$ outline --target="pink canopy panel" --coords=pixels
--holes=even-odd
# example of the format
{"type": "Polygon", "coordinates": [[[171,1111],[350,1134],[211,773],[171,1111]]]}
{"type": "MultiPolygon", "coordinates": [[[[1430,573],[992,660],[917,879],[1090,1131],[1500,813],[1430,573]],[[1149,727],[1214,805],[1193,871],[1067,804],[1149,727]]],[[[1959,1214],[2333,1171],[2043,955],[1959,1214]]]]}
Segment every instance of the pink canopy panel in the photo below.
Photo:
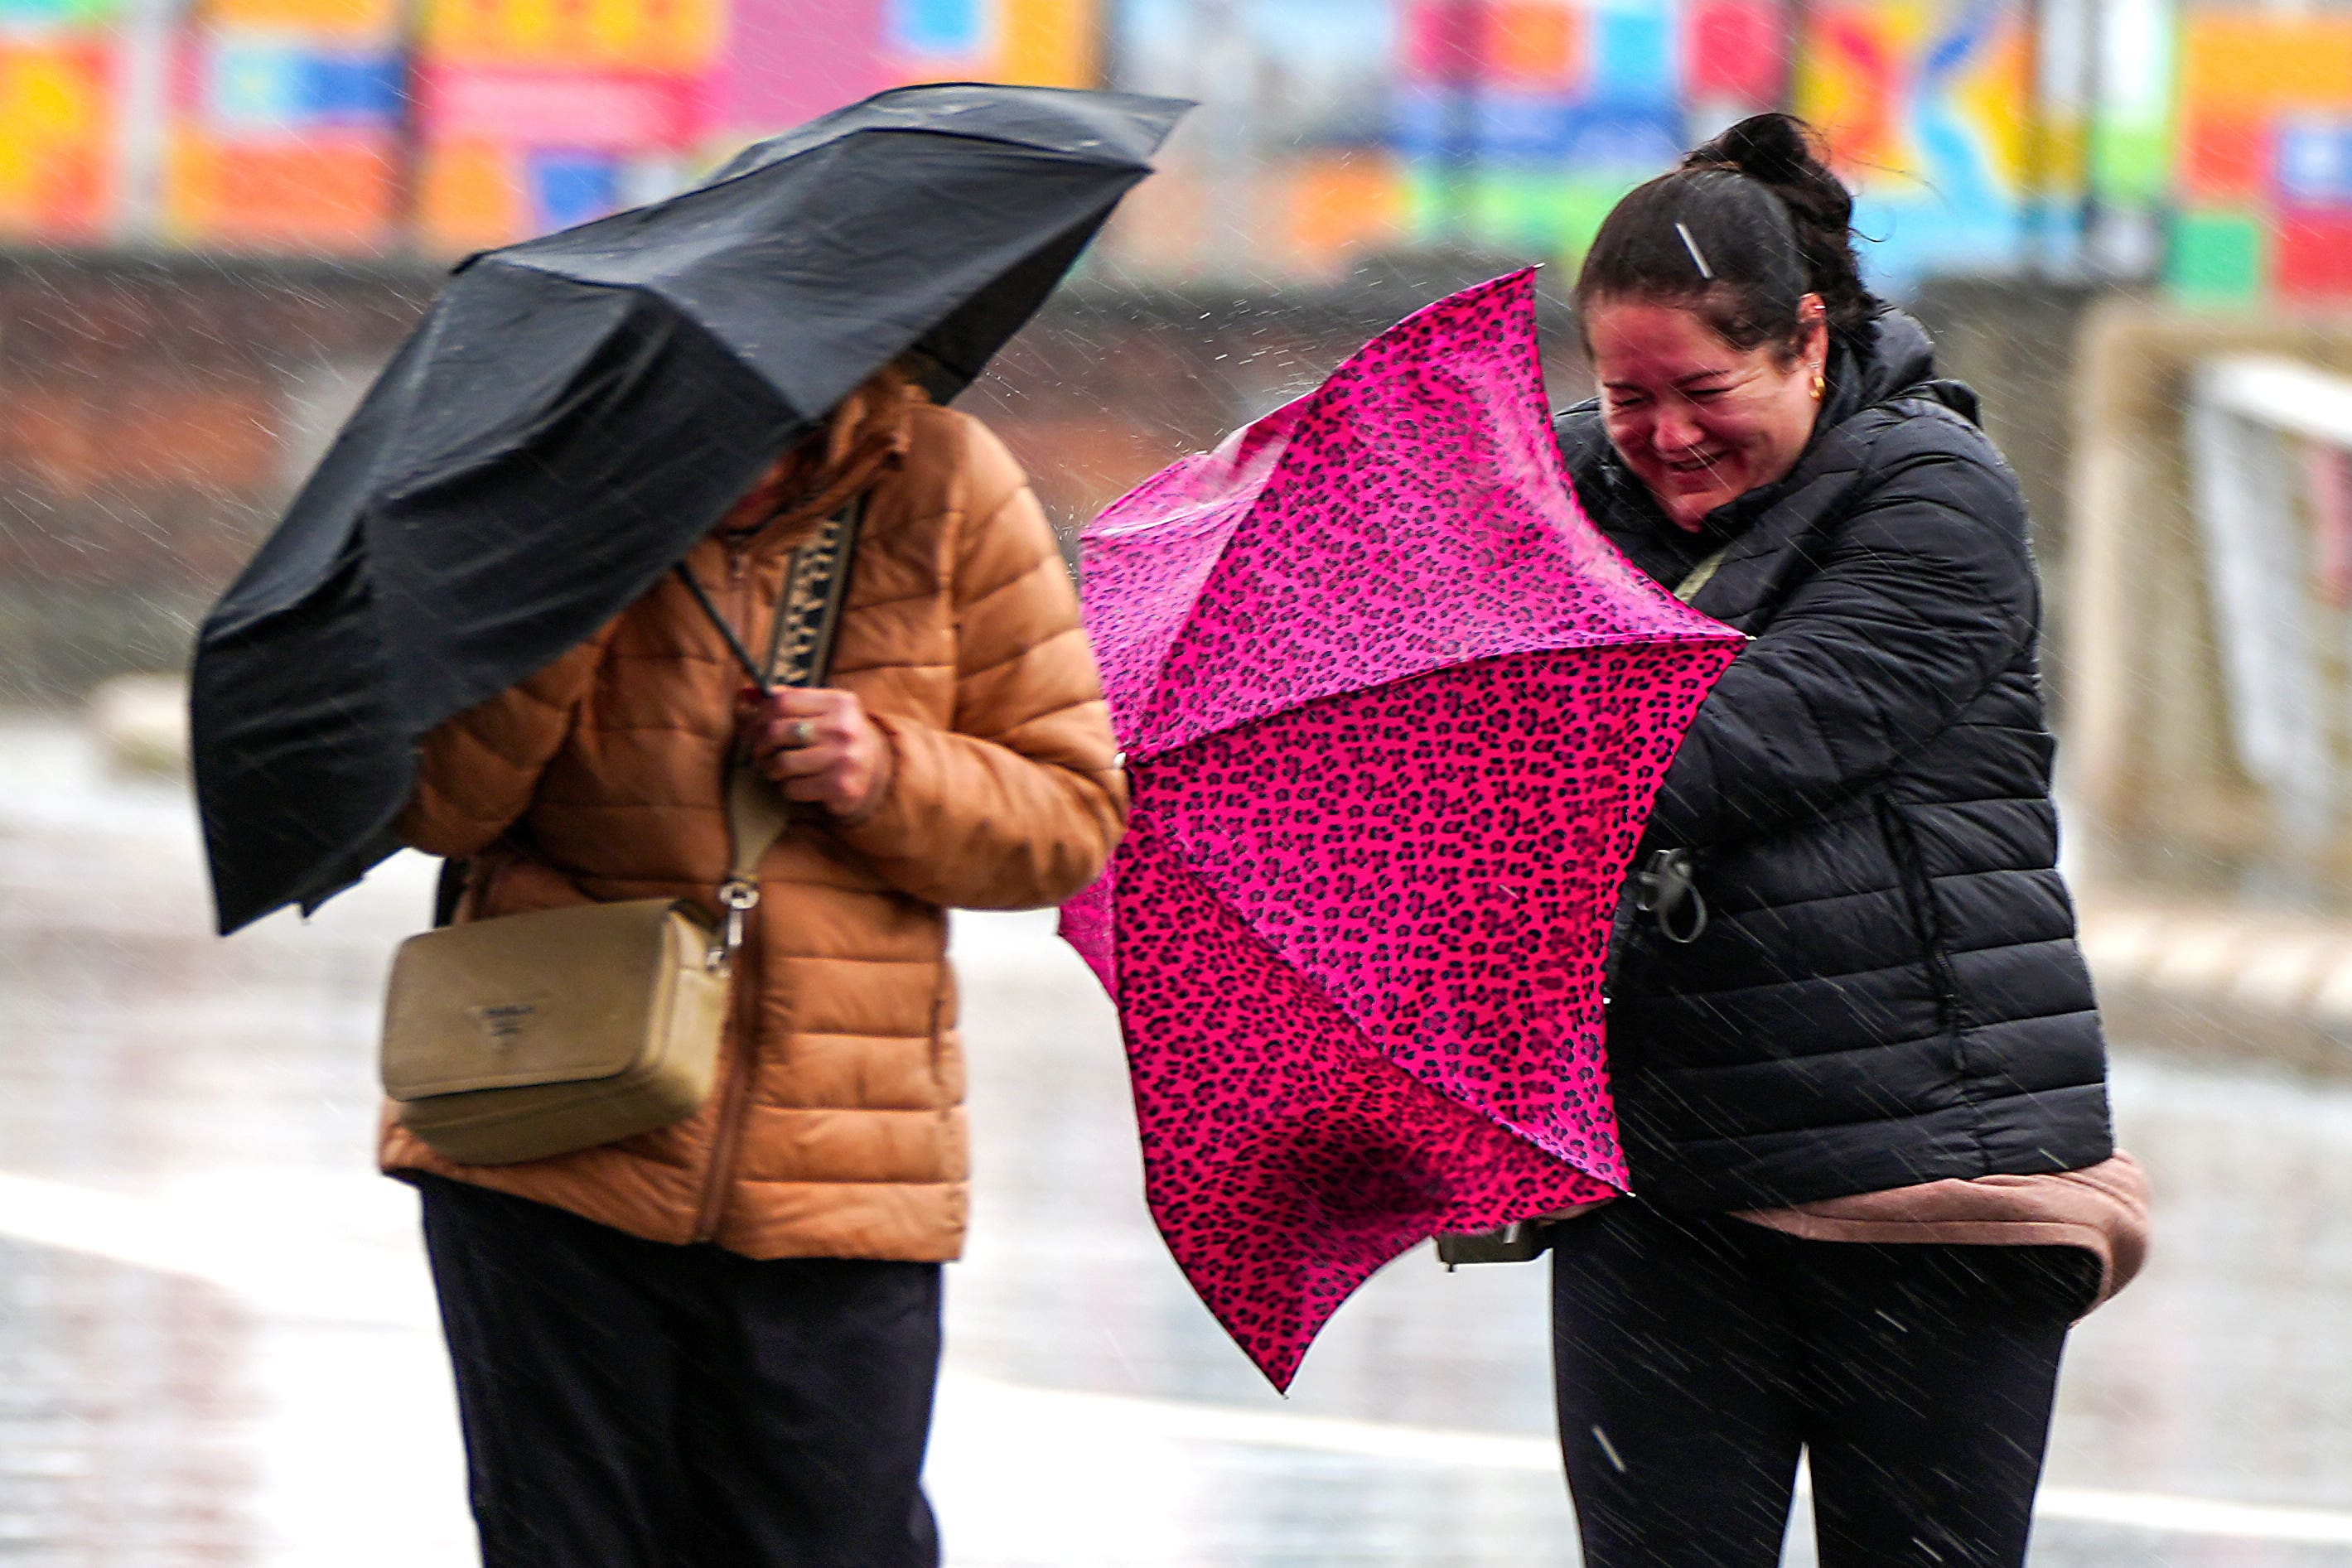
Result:
{"type": "Polygon", "coordinates": [[[1323,1321],[1378,1267],[1433,1233],[1483,1228],[1612,1195],[1625,1185],[1602,1050],[1601,969],[1616,895],[1662,774],[1700,701],[1741,645],[1740,634],[1689,610],[1625,562],[1577,508],[1550,434],[1536,339],[1532,273],[1516,273],[1428,307],[1368,345],[1313,392],[1154,477],[1105,511],[1083,537],[1086,612],[1134,789],[1133,828],[1103,880],[1066,909],[1062,928],[1117,1000],[1130,1056],[1150,1206],[1176,1259],[1212,1311],[1277,1386],[1286,1386],[1323,1321]]]}

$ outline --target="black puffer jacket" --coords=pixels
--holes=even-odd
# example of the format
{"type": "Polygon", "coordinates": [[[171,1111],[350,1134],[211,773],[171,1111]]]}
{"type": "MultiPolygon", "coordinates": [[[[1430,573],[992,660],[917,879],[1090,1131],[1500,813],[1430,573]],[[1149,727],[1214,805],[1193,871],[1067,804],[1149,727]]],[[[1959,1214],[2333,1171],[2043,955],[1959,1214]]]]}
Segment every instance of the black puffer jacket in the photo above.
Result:
{"type": "Polygon", "coordinates": [[[1696,536],[1674,528],[1613,455],[1591,404],[1564,413],[1557,430],[1579,493],[1591,517],[1637,565],[1670,588],[1727,539],[1730,548],[1694,603],[1755,638],[1705,703],[1671,768],[1643,848],[1685,847],[1710,919],[1697,941],[1677,946],[1646,915],[1623,924],[1612,977],[1608,1045],[1637,1191],[1660,1203],[1721,1209],[1783,1205],[1943,1178],[2058,1171],[2095,1164],[2112,1153],[2102,1033],[2056,855],[2051,754],[2035,664],[2040,601],[2018,483],[1974,421],[1974,393],[1935,377],[1927,337],[1910,319],[1891,312],[1839,350],[1814,441],[1788,477],[1718,509],[1696,536]]]}

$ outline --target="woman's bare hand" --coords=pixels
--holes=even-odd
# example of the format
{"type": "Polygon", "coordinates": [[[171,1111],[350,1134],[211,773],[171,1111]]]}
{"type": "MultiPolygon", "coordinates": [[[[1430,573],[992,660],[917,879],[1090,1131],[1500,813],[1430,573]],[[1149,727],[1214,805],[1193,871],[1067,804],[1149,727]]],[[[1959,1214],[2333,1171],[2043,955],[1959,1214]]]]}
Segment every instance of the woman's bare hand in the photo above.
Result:
{"type": "Polygon", "coordinates": [[[885,782],[889,758],[887,741],[854,694],[835,688],[784,688],[761,696],[747,691],[743,712],[753,767],[793,800],[821,804],[835,815],[853,818],[871,809],[885,782]]]}

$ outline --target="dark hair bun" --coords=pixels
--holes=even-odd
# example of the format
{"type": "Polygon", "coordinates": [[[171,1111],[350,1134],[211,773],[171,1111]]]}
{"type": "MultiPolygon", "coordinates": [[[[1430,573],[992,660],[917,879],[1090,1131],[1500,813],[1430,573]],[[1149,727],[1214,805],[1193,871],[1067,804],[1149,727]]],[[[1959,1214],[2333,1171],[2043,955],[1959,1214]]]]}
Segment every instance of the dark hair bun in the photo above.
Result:
{"type": "Polygon", "coordinates": [[[1751,116],[1688,155],[1677,170],[1649,181],[1622,197],[1600,225],[1580,268],[1575,293],[1580,309],[1598,298],[1616,297],[1692,302],[1723,340],[1742,350],[1774,341],[1792,352],[1806,330],[1805,296],[1819,296],[1832,330],[1858,333],[1882,308],[1864,284],[1852,240],[1853,196],[1823,160],[1813,134],[1801,121],[1778,113],[1751,116]]]}
{"type": "Polygon", "coordinates": [[[1851,193],[1826,162],[1818,136],[1803,122],[1785,113],[1770,112],[1745,119],[1685,157],[1684,170],[1723,170],[1739,173],[1769,188],[1787,207],[1813,291],[1822,298],[1832,328],[1847,330],[1860,328],[1881,308],[1864,284],[1853,241],[1851,193]]]}
{"type": "Polygon", "coordinates": [[[1803,131],[1790,115],[1765,112],[1742,120],[1685,159],[1685,166],[1702,166],[1711,163],[1726,166],[1769,183],[1796,183],[1821,166],[1803,131]]]}

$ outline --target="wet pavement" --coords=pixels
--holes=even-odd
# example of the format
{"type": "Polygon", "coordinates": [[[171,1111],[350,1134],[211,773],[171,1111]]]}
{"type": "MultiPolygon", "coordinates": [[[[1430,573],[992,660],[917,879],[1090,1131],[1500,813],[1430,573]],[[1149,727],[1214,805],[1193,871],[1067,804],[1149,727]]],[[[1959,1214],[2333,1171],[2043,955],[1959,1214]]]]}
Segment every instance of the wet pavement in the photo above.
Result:
{"type": "MultiPolygon", "coordinates": [[[[397,862],[307,925],[283,916],[226,944],[210,938],[190,807],[173,784],[109,775],[71,724],[0,716],[0,1563],[32,1568],[463,1564],[469,1553],[453,1410],[414,1239],[414,1197],[371,1171],[374,1013],[389,946],[421,922],[428,868],[397,862]]],[[[1505,1266],[1444,1274],[1423,1251],[1398,1261],[1339,1314],[1286,1400],[1268,1391],[1185,1290],[1143,1214],[1130,1116],[1109,1008],[1042,916],[961,924],[980,1169],[971,1252],[950,1275],[950,1345],[931,1481],[955,1568],[1306,1568],[1341,1564],[1572,1565],[1572,1521],[1551,1449],[1541,1270],[1505,1266]]],[[[2071,1348],[2033,1561],[2039,1567],[2352,1568],[2352,1088],[2126,1051],[2117,1070],[2118,1123],[2158,1187],[2158,1250],[2143,1281],[2080,1329],[2071,1348]]],[[[1800,1529],[1788,1561],[1811,1563],[1800,1529]]]]}

